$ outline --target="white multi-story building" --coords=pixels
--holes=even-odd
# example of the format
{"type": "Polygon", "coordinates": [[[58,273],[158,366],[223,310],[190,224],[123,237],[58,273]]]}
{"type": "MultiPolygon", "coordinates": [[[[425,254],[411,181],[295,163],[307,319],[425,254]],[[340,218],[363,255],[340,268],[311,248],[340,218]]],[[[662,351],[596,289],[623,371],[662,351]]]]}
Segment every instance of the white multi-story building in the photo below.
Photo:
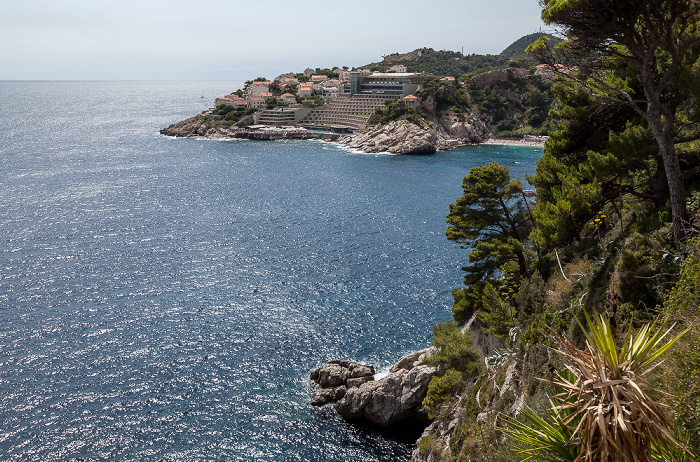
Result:
{"type": "Polygon", "coordinates": [[[254,81],[248,88],[248,97],[259,97],[264,92],[269,92],[269,88],[270,82],[264,81],[254,81]]]}
{"type": "Polygon", "coordinates": [[[259,96],[255,96],[257,97],[252,97],[247,100],[247,106],[250,108],[256,109],[260,109],[266,107],[266,103],[265,99],[259,96]]]}
{"type": "Polygon", "coordinates": [[[289,93],[284,93],[278,98],[282,103],[287,104],[292,104],[296,103],[296,97],[293,95],[289,93]]]}
{"type": "Polygon", "coordinates": [[[334,86],[330,87],[324,87],[323,90],[323,97],[326,98],[336,98],[338,95],[338,88],[334,86]]]}

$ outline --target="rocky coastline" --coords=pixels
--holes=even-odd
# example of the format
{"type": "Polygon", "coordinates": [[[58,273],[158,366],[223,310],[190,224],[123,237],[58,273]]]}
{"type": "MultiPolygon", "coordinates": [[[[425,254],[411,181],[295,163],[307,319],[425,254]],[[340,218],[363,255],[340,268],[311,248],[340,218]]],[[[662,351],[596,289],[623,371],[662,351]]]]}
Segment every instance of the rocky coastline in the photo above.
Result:
{"type": "Polygon", "coordinates": [[[423,430],[411,455],[411,462],[430,462],[438,460],[450,460],[451,441],[455,436],[456,429],[468,427],[470,418],[484,425],[493,425],[500,413],[514,417],[523,409],[525,396],[521,375],[521,364],[506,346],[506,341],[485,332],[475,314],[461,330],[471,334],[474,347],[484,360],[485,370],[477,377],[472,377],[466,391],[444,411],[439,419],[431,420],[423,404],[432,378],[446,373],[443,367],[426,364],[426,359],[438,350],[432,347],[410,353],[400,358],[391,368],[385,377],[375,381],[376,372],[374,366],[343,360],[332,360],[310,373],[310,379],[316,387],[310,400],[311,406],[322,406],[332,404],[337,413],[347,421],[381,428],[398,427],[406,425],[423,430]],[[464,411],[470,405],[473,415],[466,415],[464,411]],[[430,442],[431,449],[426,452],[424,442],[430,442]]]}
{"type": "Polygon", "coordinates": [[[406,120],[395,121],[385,125],[375,125],[367,127],[363,132],[355,135],[343,135],[335,133],[322,133],[309,131],[303,128],[292,126],[268,127],[253,127],[219,124],[202,115],[198,115],[169,126],[159,131],[162,135],[176,137],[199,137],[211,139],[245,139],[269,141],[290,139],[301,140],[319,140],[338,143],[347,148],[367,153],[416,154],[432,154],[439,150],[450,149],[460,145],[480,143],[488,138],[489,134],[488,130],[483,124],[453,121],[449,113],[435,122],[420,126],[406,120]]]}
{"type": "Polygon", "coordinates": [[[439,371],[438,367],[428,365],[423,361],[434,352],[434,348],[429,348],[403,356],[390,370],[387,376],[379,380],[374,379],[375,371],[374,367],[343,360],[332,360],[310,374],[310,379],[318,385],[311,399],[311,404],[318,407],[332,402],[337,413],[349,421],[366,423],[383,428],[404,422],[419,423],[427,426],[430,422],[422,403],[426,395],[430,381],[439,371]]]}
{"type": "Polygon", "coordinates": [[[167,136],[188,138],[193,137],[198,137],[212,139],[246,139],[266,141],[291,139],[308,140],[337,141],[342,135],[333,133],[318,133],[295,127],[271,127],[259,128],[241,127],[234,125],[230,126],[222,124],[217,124],[200,115],[182,121],[160,130],[160,134],[167,136]]]}

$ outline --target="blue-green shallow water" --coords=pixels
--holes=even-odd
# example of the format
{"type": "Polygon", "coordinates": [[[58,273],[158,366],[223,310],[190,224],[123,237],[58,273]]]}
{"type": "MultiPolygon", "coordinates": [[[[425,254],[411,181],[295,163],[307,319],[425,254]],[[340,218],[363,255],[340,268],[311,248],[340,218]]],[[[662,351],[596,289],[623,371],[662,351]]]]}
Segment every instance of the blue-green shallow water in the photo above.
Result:
{"type": "Polygon", "coordinates": [[[160,136],[157,130],[205,109],[215,97],[239,88],[239,82],[0,82],[0,460],[91,460],[392,461],[409,459],[414,434],[375,432],[342,422],[330,407],[310,408],[309,372],[331,358],[353,359],[387,369],[400,355],[428,346],[433,323],[450,319],[451,289],[460,286],[466,253],[443,237],[448,204],[461,194],[461,180],[472,166],[494,160],[509,166],[514,177],[533,172],[539,148],[483,146],[415,157],[357,154],[320,142],[267,142],[173,139],[160,136]]]}

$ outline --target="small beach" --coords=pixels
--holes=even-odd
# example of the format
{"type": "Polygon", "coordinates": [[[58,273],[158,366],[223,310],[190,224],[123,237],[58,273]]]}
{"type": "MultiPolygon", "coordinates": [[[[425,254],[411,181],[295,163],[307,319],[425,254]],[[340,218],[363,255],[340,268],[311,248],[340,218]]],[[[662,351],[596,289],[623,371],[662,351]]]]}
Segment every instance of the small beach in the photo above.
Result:
{"type": "Polygon", "coordinates": [[[545,140],[537,139],[522,139],[504,138],[502,139],[490,138],[480,144],[506,145],[518,145],[523,146],[544,147],[545,140]]]}

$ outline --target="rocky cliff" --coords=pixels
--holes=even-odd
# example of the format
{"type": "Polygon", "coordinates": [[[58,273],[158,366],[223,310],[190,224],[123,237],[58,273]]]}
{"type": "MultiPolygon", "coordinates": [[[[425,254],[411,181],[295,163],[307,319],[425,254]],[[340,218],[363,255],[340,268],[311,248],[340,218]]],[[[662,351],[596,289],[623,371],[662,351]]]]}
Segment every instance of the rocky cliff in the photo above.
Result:
{"type": "Polygon", "coordinates": [[[470,105],[466,95],[453,85],[444,85],[421,95],[421,99],[417,109],[431,129],[436,134],[438,141],[437,145],[438,149],[448,149],[456,145],[465,144],[479,143],[489,138],[492,134],[486,123],[470,105]]]}
{"type": "Polygon", "coordinates": [[[524,392],[521,385],[520,364],[513,358],[508,358],[503,363],[490,367],[447,406],[438,418],[427,427],[419,439],[411,457],[411,462],[431,462],[461,460],[492,460],[488,452],[493,451],[492,438],[503,438],[498,429],[502,424],[499,420],[503,414],[513,417],[517,416],[524,406],[524,392]]]}
{"type": "Polygon", "coordinates": [[[435,420],[424,430],[412,454],[411,462],[433,462],[459,460],[491,460],[489,439],[502,438],[500,417],[504,415],[517,418],[525,403],[525,389],[523,382],[522,363],[517,360],[517,355],[512,348],[513,337],[510,341],[511,345],[506,341],[484,332],[475,314],[465,325],[463,329],[471,334],[474,347],[484,359],[485,368],[478,377],[472,377],[459,395],[454,397],[435,420]]]}
{"type": "Polygon", "coordinates": [[[424,129],[413,123],[405,120],[391,122],[386,125],[379,125],[371,126],[362,133],[358,135],[342,137],[339,142],[347,147],[369,153],[387,152],[395,154],[431,154],[437,151],[438,137],[434,131],[424,129]]]}
{"type": "Polygon", "coordinates": [[[387,376],[378,381],[374,381],[374,368],[348,361],[334,360],[312,372],[310,378],[319,385],[311,400],[311,405],[323,405],[334,401],[336,410],[341,416],[350,421],[361,421],[382,427],[388,427],[397,423],[409,420],[429,423],[427,415],[421,404],[426,395],[429,382],[438,371],[437,367],[426,365],[423,361],[435,350],[428,348],[402,357],[390,370],[387,376]]]}
{"type": "Polygon", "coordinates": [[[435,377],[443,374],[445,369],[425,364],[425,360],[438,350],[432,347],[403,356],[382,380],[375,380],[375,369],[371,366],[340,360],[333,360],[311,373],[310,379],[318,385],[311,399],[311,404],[317,406],[333,403],[336,411],[346,420],[369,423],[383,428],[406,422],[421,423],[425,428],[412,455],[412,462],[430,462],[471,459],[465,450],[473,454],[489,450],[484,439],[498,437],[499,416],[505,414],[515,417],[523,407],[525,393],[523,389],[521,368],[513,349],[504,349],[504,341],[483,332],[474,316],[463,328],[472,334],[474,346],[484,358],[485,368],[478,377],[465,377],[467,385],[458,396],[454,397],[435,420],[431,421],[422,403],[426,396],[430,382],[435,377]]]}
{"type": "Polygon", "coordinates": [[[394,154],[431,154],[439,150],[450,149],[460,145],[467,144],[479,143],[489,138],[490,132],[487,126],[475,113],[468,109],[464,112],[451,110],[436,111],[435,98],[428,98],[423,104],[421,112],[427,115],[420,126],[407,120],[400,120],[391,122],[385,125],[370,125],[365,131],[358,135],[341,137],[338,142],[348,147],[369,153],[386,152],[394,154]]]}

